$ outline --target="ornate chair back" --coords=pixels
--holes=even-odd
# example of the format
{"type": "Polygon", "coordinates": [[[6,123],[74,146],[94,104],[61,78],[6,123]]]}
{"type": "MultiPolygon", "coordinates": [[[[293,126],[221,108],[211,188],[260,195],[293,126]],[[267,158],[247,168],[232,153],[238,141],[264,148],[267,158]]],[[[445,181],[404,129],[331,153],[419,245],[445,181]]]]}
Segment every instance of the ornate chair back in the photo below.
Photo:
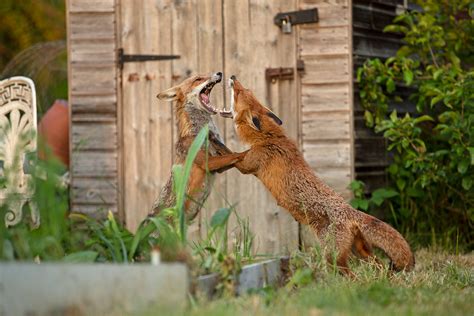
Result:
{"type": "Polygon", "coordinates": [[[36,95],[33,81],[25,77],[13,77],[0,82],[0,204],[6,211],[4,220],[7,227],[15,225],[21,221],[23,207],[28,204],[31,211],[31,219],[34,226],[39,226],[39,214],[37,208],[32,200],[35,189],[34,180],[30,171],[34,169],[29,165],[31,161],[30,157],[36,155],[37,143],[36,95]]]}

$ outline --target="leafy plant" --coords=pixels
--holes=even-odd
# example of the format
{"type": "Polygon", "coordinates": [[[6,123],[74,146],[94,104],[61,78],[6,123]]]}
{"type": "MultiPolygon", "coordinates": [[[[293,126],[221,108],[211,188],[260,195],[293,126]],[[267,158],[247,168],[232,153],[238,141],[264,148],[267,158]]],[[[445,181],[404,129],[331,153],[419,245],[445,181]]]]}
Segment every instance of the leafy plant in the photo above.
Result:
{"type": "Polygon", "coordinates": [[[468,0],[443,1],[417,1],[424,10],[406,12],[395,18],[394,25],[387,26],[385,31],[403,33],[405,45],[400,48],[396,55],[384,61],[377,59],[367,61],[357,72],[361,100],[364,108],[366,124],[388,140],[388,149],[393,155],[393,161],[388,170],[391,183],[390,187],[375,191],[368,200],[360,194],[360,183],[353,184],[353,189],[359,193],[352,202],[355,207],[366,210],[383,205],[383,201],[387,199],[392,210],[389,220],[406,234],[410,234],[422,244],[441,244],[447,247],[457,247],[462,244],[465,249],[473,249],[474,243],[474,74],[472,67],[474,42],[473,5],[468,0]],[[401,100],[393,93],[401,87],[411,87],[410,100],[416,104],[416,113],[401,115],[391,108],[392,103],[401,100]]]}

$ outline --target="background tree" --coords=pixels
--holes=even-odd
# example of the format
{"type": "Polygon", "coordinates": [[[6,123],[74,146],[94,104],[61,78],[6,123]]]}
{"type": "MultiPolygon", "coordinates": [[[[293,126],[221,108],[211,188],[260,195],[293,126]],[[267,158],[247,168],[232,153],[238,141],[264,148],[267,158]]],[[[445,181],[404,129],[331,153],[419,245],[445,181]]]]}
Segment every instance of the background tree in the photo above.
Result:
{"type": "Polygon", "coordinates": [[[61,98],[67,99],[67,60],[66,49],[65,0],[0,0],[0,79],[20,75],[32,78],[36,85],[38,110],[39,118],[56,99],[61,98]]]}
{"type": "Polygon", "coordinates": [[[66,39],[65,10],[65,0],[1,0],[0,5],[0,71],[4,68],[8,61],[13,58],[16,54],[38,42],[62,40],[66,39]]]}

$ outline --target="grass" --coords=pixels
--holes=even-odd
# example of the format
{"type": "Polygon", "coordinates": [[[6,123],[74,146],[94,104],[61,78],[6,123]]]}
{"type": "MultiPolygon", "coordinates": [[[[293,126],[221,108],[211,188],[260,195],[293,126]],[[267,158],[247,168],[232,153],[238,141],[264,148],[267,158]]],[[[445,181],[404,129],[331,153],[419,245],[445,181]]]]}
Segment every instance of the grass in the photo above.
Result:
{"type": "Polygon", "coordinates": [[[266,289],[242,297],[221,299],[210,301],[195,302],[188,307],[184,314],[193,316],[206,315],[392,315],[474,315],[474,254],[456,256],[437,251],[420,250],[416,254],[417,264],[414,272],[395,274],[391,276],[369,264],[353,264],[358,280],[351,280],[333,273],[329,270],[316,272],[313,279],[305,285],[299,285],[278,289],[266,289]]]}

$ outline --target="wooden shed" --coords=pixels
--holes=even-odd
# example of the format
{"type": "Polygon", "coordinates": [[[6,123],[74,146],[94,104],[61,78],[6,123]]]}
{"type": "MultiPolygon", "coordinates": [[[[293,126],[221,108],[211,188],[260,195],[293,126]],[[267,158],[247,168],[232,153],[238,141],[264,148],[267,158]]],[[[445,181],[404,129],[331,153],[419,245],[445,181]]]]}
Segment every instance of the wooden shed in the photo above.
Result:
{"type": "MultiPolygon", "coordinates": [[[[157,93],[181,81],[191,74],[223,71],[226,77],[234,74],[281,117],[288,134],[297,141],[307,160],[318,175],[346,198],[351,197],[347,186],[354,177],[355,164],[354,149],[353,54],[352,0],[133,0],[68,0],[69,95],[72,125],[71,140],[72,210],[97,215],[112,209],[133,230],[145,217],[171,170],[176,130],[172,104],[156,100],[157,93]],[[305,19],[305,13],[290,12],[317,9],[318,19],[313,23],[297,24],[305,19]],[[178,55],[179,59],[137,61],[151,57],[138,55],[178,55]],[[281,27],[274,22],[278,13],[283,19],[281,27]],[[291,27],[284,20],[293,20],[291,27]]],[[[259,253],[279,253],[295,249],[300,242],[311,238],[291,217],[285,210],[279,208],[264,187],[256,178],[232,170],[218,176],[211,196],[199,219],[193,226],[193,234],[198,235],[204,231],[203,223],[217,208],[235,202],[240,216],[249,218],[252,230],[256,236],[256,248],[259,253]]],[[[215,117],[228,146],[237,152],[243,149],[236,137],[231,121],[215,117]]],[[[228,103],[228,92],[220,85],[211,93],[215,105],[228,103]]],[[[369,8],[369,3],[382,1],[356,1],[369,8]]],[[[389,1],[395,10],[398,1],[389,1]]]]}

